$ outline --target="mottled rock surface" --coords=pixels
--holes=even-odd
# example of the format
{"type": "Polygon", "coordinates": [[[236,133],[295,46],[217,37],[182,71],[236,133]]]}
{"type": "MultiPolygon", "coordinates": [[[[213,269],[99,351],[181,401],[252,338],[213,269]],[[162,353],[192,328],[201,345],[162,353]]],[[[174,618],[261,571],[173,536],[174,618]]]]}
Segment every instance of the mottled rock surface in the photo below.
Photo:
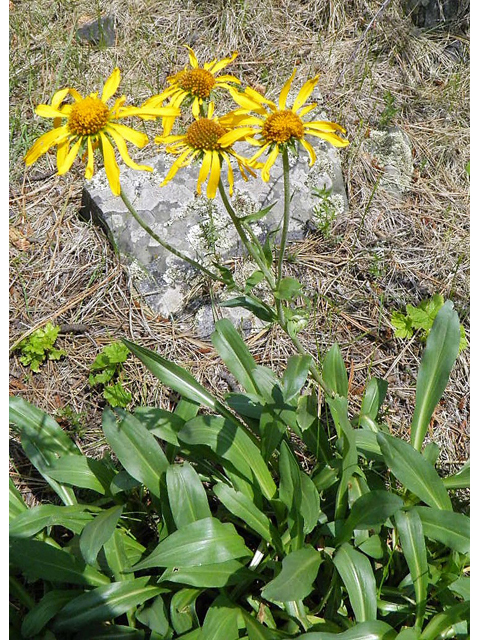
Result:
{"type": "Polygon", "coordinates": [[[438,27],[443,28],[451,27],[454,23],[461,24],[468,21],[470,4],[469,0],[404,0],[404,7],[411,17],[415,25],[421,28],[429,29],[438,27]]]}
{"type": "Polygon", "coordinates": [[[103,16],[99,18],[85,21],[76,31],[76,37],[78,40],[87,42],[93,45],[110,47],[114,46],[116,37],[115,26],[115,21],[113,16],[103,16]]]}
{"type": "MultiPolygon", "coordinates": [[[[161,153],[145,163],[154,168],[153,172],[137,171],[121,166],[121,182],[123,190],[142,218],[155,233],[185,254],[208,267],[214,262],[242,254],[242,246],[219,195],[213,200],[195,194],[199,165],[181,168],[175,178],[163,187],[159,187],[174,158],[167,154],[161,153]]],[[[152,310],[165,316],[179,314],[184,310],[199,275],[196,270],[164,249],[142,229],[127,210],[121,198],[112,195],[104,171],[100,171],[85,186],[83,197],[83,215],[90,217],[103,226],[114,246],[126,264],[135,286],[152,310]]],[[[315,226],[315,209],[320,199],[313,194],[314,189],[324,190],[330,204],[339,215],[347,211],[347,203],[338,150],[320,140],[314,145],[318,160],[310,169],[307,154],[301,149],[298,157],[291,161],[291,221],[289,239],[296,240],[304,237],[308,229],[315,226]]],[[[245,182],[235,170],[235,190],[231,201],[238,216],[251,214],[275,201],[274,206],[267,216],[254,224],[254,232],[262,239],[271,231],[280,226],[283,214],[283,183],[281,162],[279,158],[271,172],[270,183],[265,183],[258,177],[245,182]]],[[[246,155],[251,155],[251,147],[243,149],[246,155]]],[[[242,153],[242,144],[235,149],[242,153]]],[[[200,332],[208,333],[208,327],[200,332]]]]}
{"type": "Polygon", "coordinates": [[[413,161],[411,145],[407,135],[399,127],[392,127],[386,130],[370,130],[369,136],[363,143],[364,150],[370,157],[375,166],[382,171],[379,185],[395,196],[402,196],[410,189],[413,172],[413,161]]]}

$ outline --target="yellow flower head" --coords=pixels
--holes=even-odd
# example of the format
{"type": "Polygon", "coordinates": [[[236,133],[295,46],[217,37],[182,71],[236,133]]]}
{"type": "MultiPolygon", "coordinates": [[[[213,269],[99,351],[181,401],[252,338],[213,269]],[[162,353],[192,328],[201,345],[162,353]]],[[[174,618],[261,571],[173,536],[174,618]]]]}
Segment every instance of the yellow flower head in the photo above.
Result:
{"type": "Polygon", "coordinates": [[[57,147],[57,167],[59,176],[66,173],[71,167],[76,156],[82,152],[87,159],[85,178],[90,179],[94,172],[94,149],[100,147],[103,156],[107,178],[114,195],[120,195],[119,169],[112,143],[115,143],[121,156],[126,164],[133,169],[152,171],[151,167],[136,164],[130,157],[127,149],[126,140],[141,148],[149,141],[146,135],[118,122],[120,119],[131,116],[168,116],[174,118],[180,114],[180,110],[172,108],[155,109],[146,107],[124,107],[126,96],[118,97],[111,109],[106,104],[117,90],[120,80],[120,71],[117,67],[105,83],[101,97],[95,92],[83,98],[74,88],[66,88],[56,92],[50,105],[39,105],[36,109],[37,115],[54,119],[54,128],[41,136],[26,154],[25,159],[27,166],[32,164],[52,147],[57,147]],[[74,99],[73,104],[65,104],[64,100],[69,95],[74,99]]]}
{"type": "Polygon", "coordinates": [[[280,152],[288,145],[300,143],[308,152],[310,159],[310,167],[316,161],[316,155],[311,145],[304,136],[309,135],[322,138],[337,147],[344,147],[349,144],[348,140],[339,136],[336,132],[345,133],[345,129],[336,123],[324,121],[305,121],[303,117],[317,105],[311,104],[304,106],[318,81],[319,75],[307,81],[300,90],[290,109],[286,107],[287,99],[296,70],[285,84],[280,93],[278,106],[250,87],[246,88],[244,94],[233,88],[230,92],[233,98],[241,108],[235,113],[245,115],[242,126],[232,132],[225,138],[225,142],[232,144],[242,136],[253,145],[260,147],[251,160],[256,161],[265,151],[269,154],[261,173],[263,181],[268,181],[270,176],[270,170],[280,152]],[[247,116],[251,112],[257,115],[247,116]],[[259,135],[259,139],[252,136],[259,135]]]}
{"type": "Polygon", "coordinates": [[[190,165],[195,159],[202,159],[197,182],[197,193],[201,194],[202,184],[208,179],[206,194],[208,198],[214,198],[220,181],[222,160],[227,163],[230,196],[233,192],[234,177],[230,157],[236,158],[242,177],[248,181],[248,174],[255,176],[253,169],[260,167],[257,163],[249,161],[235,152],[230,144],[223,141],[225,136],[242,121],[242,116],[230,113],[218,118],[213,116],[214,108],[214,102],[209,102],[207,117],[197,117],[183,135],[163,135],[154,139],[156,143],[169,145],[165,148],[167,152],[180,155],[172,165],[161,186],[167,184],[175,175],[180,168],[190,165]]]}
{"type": "MultiPolygon", "coordinates": [[[[186,101],[191,102],[193,116],[199,118],[203,103],[211,98],[212,91],[217,88],[224,88],[231,90],[231,83],[241,84],[239,80],[231,75],[215,75],[234,60],[239,55],[235,51],[230,57],[217,61],[217,59],[203,65],[203,68],[199,68],[199,64],[195,54],[191,48],[187,46],[189,53],[190,68],[186,68],[178,73],[167,78],[170,86],[161,93],[147,100],[143,105],[156,107],[160,106],[169,99],[169,106],[178,108],[186,101]]],[[[167,117],[163,119],[164,135],[168,135],[172,129],[174,118],[167,117]]]]}

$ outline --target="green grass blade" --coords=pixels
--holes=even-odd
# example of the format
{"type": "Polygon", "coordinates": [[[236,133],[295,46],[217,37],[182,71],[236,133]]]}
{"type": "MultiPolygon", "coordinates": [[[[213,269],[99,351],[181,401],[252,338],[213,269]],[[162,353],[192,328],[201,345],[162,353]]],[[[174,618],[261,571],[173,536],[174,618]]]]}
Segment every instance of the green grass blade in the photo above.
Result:
{"type": "Polygon", "coordinates": [[[442,481],[446,489],[457,489],[470,488],[470,461],[469,459],[458,473],[448,477],[442,478],[442,481]]]}
{"type": "Polygon", "coordinates": [[[408,512],[398,511],[395,515],[395,522],[399,535],[404,556],[408,566],[414,587],[416,602],[416,617],[415,626],[421,630],[425,612],[428,583],[429,579],[427,553],[422,523],[418,513],[412,510],[408,512]]]}
{"type": "Polygon", "coordinates": [[[13,482],[11,478],[9,478],[9,520],[10,522],[19,515],[27,510],[28,508],[23,499],[20,493],[13,482]]]}
{"type": "Polygon", "coordinates": [[[441,398],[447,384],[450,373],[458,353],[460,341],[460,326],[458,316],[454,309],[452,301],[447,301],[440,310],[437,315],[427,339],[425,350],[423,354],[419,370],[416,389],[416,400],[411,429],[411,441],[414,448],[420,451],[431,418],[434,410],[441,398]]]}
{"type": "Polygon", "coordinates": [[[354,549],[350,544],[346,543],[339,548],[334,557],[333,562],[341,577],[347,591],[352,608],[357,622],[363,622],[372,620],[376,620],[377,610],[376,582],[370,562],[365,555],[354,549]]]}
{"type": "Polygon", "coordinates": [[[452,507],[449,495],[435,469],[412,445],[398,438],[379,432],[377,436],[377,440],[384,456],[386,465],[390,468],[394,476],[410,491],[428,505],[450,511],[452,507]]]}

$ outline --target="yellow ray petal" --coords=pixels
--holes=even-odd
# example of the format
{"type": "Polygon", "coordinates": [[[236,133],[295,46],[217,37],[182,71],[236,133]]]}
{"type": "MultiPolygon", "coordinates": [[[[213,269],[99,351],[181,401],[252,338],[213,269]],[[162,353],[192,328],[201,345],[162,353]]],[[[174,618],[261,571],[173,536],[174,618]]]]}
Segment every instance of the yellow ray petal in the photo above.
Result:
{"type": "Polygon", "coordinates": [[[180,140],[184,140],[185,136],[186,135],[163,135],[155,137],[154,141],[158,144],[170,144],[174,142],[176,142],[180,140]]]}
{"type": "Polygon", "coordinates": [[[348,146],[349,142],[347,139],[340,138],[340,137],[332,133],[327,133],[311,130],[305,132],[310,135],[321,138],[329,142],[336,147],[343,147],[348,146]]]}
{"type": "Polygon", "coordinates": [[[41,135],[27,153],[25,156],[24,160],[27,166],[33,164],[39,157],[45,153],[52,147],[66,140],[70,134],[66,125],[65,126],[53,129],[41,135]]]}
{"type": "Polygon", "coordinates": [[[264,182],[268,182],[270,178],[270,170],[274,163],[279,153],[279,149],[278,145],[275,145],[268,157],[261,172],[261,177],[264,182]]]}
{"type": "MultiPolygon", "coordinates": [[[[271,107],[272,110],[277,110],[277,105],[273,102],[251,87],[247,86],[245,89],[245,94],[252,99],[260,104],[265,104],[271,107]]],[[[233,87],[232,90],[236,90],[233,87]]]]}
{"type": "Polygon", "coordinates": [[[76,102],[83,100],[83,96],[75,89],[73,88],[69,88],[68,91],[69,94],[73,97],[76,102]]]}
{"type": "Polygon", "coordinates": [[[200,169],[197,182],[197,193],[201,195],[201,187],[207,178],[211,168],[212,160],[212,155],[213,155],[211,151],[205,151],[205,152],[200,169]]]}
{"type": "Polygon", "coordinates": [[[88,181],[93,177],[94,169],[94,156],[91,138],[90,135],[87,140],[88,159],[85,172],[85,177],[88,181]]]}
{"type": "Polygon", "coordinates": [[[317,107],[317,103],[313,103],[311,104],[310,104],[301,108],[297,113],[298,116],[302,118],[305,115],[317,107]]]}
{"type": "Polygon", "coordinates": [[[120,195],[121,188],[119,176],[120,176],[120,172],[112,145],[104,133],[100,132],[100,137],[102,148],[102,152],[106,174],[111,189],[114,195],[120,195]]]}
{"type": "Polygon", "coordinates": [[[189,54],[189,58],[190,64],[192,68],[198,68],[198,61],[194,52],[188,45],[184,45],[188,50],[189,54]]]}
{"type": "Polygon", "coordinates": [[[318,75],[313,78],[306,81],[300,90],[293,104],[292,110],[295,114],[299,108],[303,106],[306,101],[310,96],[318,81],[319,77],[318,75]]]}
{"type": "Polygon", "coordinates": [[[168,171],[167,175],[163,181],[160,186],[166,185],[174,176],[182,165],[183,161],[186,160],[187,156],[192,153],[192,149],[188,148],[177,158],[168,171]]]}
{"type": "Polygon", "coordinates": [[[237,84],[241,84],[241,81],[233,75],[227,74],[228,75],[216,76],[215,81],[217,86],[223,86],[228,87],[227,83],[228,83],[232,82],[237,84]]]}
{"type": "Polygon", "coordinates": [[[243,94],[239,92],[232,88],[230,93],[235,102],[241,107],[249,111],[253,111],[264,114],[268,113],[266,109],[260,103],[249,97],[244,93],[243,94]]]}
{"type": "Polygon", "coordinates": [[[232,196],[233,194],[234,176],[233,171],[229,157],[228,153],[222,152],[220,152],[220,153],[222,157],[227,163],[229,188],[229,195],[232,196]]]}
{"type": "Polygon", "coordinates": [[[56,92],[53,97],[51,102],[51,106],[54,108],[58,108],[61,104],[70,91],[67,87],[56,92]]]}
{"type": "Polygon", "coordinates": [[[333,122],[323,121],[313,121],[304,123],[306,128],[328,133],[339,131],[346,134],[346,130],[338,124],[333,122]]]}
{"type": "Polygon", "coordinates": [[[140,170],[153,171],[151,167],[144,165],[140,165],[134,162],[130,157],[128,151],[127,146],[123,137],[116,131],[115,131],[111,126],[108,130],[108,132],[111,136],[116,144],[120,154],[126,165],[131,168],[136,170],[140,170]]]}
{"type": "Polygon", "coordinates": [[[114,94],[117,90],[120,82],[120,71],[117,66],[105,83],[102,94],[101,100],[106,103],[114,94]]]}
{"type": "Polygon", "coordinates": [[[212,119],[213,117],[215,106],[214,102],[212,101],[210,101],[208,105],[207,114],[207,118],[212,119]]]}
{"type": "Polygon", "coordinates": [[[208,199],[212,199],[215,197],[219,182],[220,178],[221,168],[220,157],[218,152],[212,152],[212,162],[211,166],[210,177],[208,181],[206,194],[208,199]]]}
{"type": "Polygon", "coordinates": [[[196,96],[191,106],[192,110],[192,112],[195,118],[198,119],[200,114],[200,106],[201,102],[196,96]]]}
{"type": "Polygon", "coordinates": [[[66,115],[57,109],[53,108],[49,105],[41,104],[36,107],[35,112],[38,116],[49,118],[58,118],[56,117],[65,118],[66,115]]]}
{"type": "Polygon", "coordinates": [[[57,149],[57,170],[63,164],[68,153],[69,147],[69,142],[68,138],[62,142],[58,144],[57,149]]]}
{"type": "Polygon", "coordinates": [[[292,74],[285,84],[280,93],[279,100],[279,107],[282,111],[286,109],[286,103],[287,99],[291,86],[293,80],[296,74],[296,70],[295,68],[292,74]]]}
{"type": "Polygon", "coordinates": [[[259,130],[251,127],[239,127],[228,132],[220,137],[217,142],[223,148],[227,148],[233,145],[237,141],[244,139],[246,136],[254,134],[259,130]]]}
{"type": "Polygon", "coordinates": [[[148,136],[145,134],[122,124],[110,122],[106,126],[107,131],[112,130],[119,134],[124,138],[138,147],[143,148],[148,142],[148,136]]]}
{"type": "MultiPolygon", "coordinates": [[[[81,136],[72,146],[68,153],[64,159],[62,164],[58,168],[58,175],[62,175],[69,171],[75,159],[78,154],[81,144],[84,138],[81,136]]],[[[58,155],[57,160],[58,162],[58,155]]]]}
{"type": "Polygon", "coordinates": [[[300,144],[305,148],[309,155],[310,159],[309,166],[312,166],[316,160],[316,155],[314,150],[310,143],[306,140],[304,139],[300,139],[300,144]]]}
{"type": "Polygon", "coordinates": [[[238,52],[234,52],[229,58],[225,58],[217,62],[216,63],[210,70],[210,71],[213,75],[228,65],[235,60],[238,55],[238,52]]]}

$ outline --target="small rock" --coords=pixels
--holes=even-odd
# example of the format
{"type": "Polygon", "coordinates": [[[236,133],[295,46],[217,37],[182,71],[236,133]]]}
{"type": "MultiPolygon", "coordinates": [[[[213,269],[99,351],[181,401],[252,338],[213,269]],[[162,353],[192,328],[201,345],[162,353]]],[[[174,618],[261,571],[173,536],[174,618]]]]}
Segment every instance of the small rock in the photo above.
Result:
{"type": "Polygon", "coordinates": [[[413,160],[411,146],[407,135],[399,127],[392,127],[386,130],[370,130],[370,134],[363,144],[365,152],[372,157],[372,163],[383,172],[379,184],[394,196],[402,196],[410,189],[413,172],[413,160]]]}
{"type": "Polygon", "coordinates": [[[82,40],[94,45],[108,47],[114,46],[116,38],[115,25],[115,19],[111,16],[106,16],[96,19],[87,21],[78,28],[76,34],[77,39],[82,40]]]}

